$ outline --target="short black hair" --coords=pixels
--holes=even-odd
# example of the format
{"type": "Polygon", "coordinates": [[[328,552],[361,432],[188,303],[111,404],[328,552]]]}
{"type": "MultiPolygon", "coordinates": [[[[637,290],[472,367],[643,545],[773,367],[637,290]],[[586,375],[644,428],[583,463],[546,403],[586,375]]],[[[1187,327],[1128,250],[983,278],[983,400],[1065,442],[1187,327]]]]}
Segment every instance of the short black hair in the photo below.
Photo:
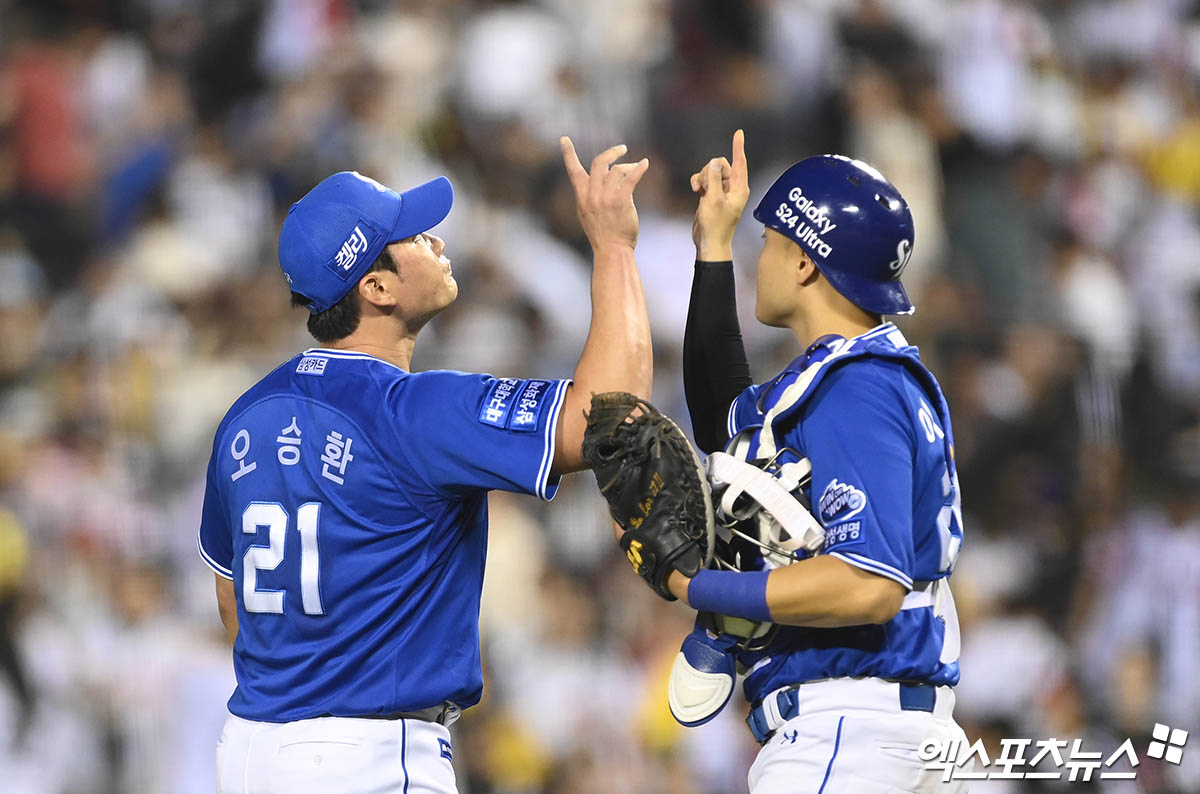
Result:
{"type": "MultiPolygon", "coordinates": [[[[319,313],[311,313],[307,321],[308,332],[319,342],[324,343],[334,342],[348,336],[356,330],[361,319],[361,305],[355,285],[333,306],[319,313]]],[[[396,265],[389,250],[385,247],[367,273],[385,270],[397,273],[396,265]]],[[[291,294],[291,304],[293,308],[310,308],[310,299],[294,290],[291,294]]]]}

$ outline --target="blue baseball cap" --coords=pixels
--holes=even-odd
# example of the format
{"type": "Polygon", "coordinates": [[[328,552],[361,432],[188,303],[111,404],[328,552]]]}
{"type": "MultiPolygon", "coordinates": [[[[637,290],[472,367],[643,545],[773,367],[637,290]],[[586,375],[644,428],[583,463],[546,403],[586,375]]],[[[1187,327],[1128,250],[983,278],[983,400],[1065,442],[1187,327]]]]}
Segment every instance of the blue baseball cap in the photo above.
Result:
{"type": "Polygon", "coordinates": [[[314,313],[322,312],[339,302],[370,268],[388,244],[411,237],[434,227],[446,217],[453,203],[453,191],[450,181],[443,176],[400,193],[356,172],[342,171],[322,180],[290,208],[280,234],[278,254],[280,264],[291,289],[309,299],[309,309],[314,313]]]}

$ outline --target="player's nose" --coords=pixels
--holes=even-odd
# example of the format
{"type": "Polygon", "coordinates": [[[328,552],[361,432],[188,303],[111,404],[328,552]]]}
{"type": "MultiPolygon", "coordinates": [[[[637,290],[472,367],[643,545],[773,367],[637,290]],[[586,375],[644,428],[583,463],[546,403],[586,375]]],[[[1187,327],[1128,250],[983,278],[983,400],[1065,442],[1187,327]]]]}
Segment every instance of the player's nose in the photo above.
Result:
{"type": "Polygon", "coordinates": [[[445,241],[441,238],[435,235],[429,235],[435,255],[441,256],[445,248],[445,241]]]}

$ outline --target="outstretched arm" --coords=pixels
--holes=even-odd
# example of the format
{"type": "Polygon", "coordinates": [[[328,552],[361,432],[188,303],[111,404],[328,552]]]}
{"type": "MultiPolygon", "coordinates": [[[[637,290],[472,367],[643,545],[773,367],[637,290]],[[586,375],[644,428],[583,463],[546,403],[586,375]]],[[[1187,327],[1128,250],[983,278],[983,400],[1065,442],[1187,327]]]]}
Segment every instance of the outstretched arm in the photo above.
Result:
{"type": "Polygon", "coordinates": [[[734,230],[744,210],[749,194],[743,131],[738,130],[733,137],[732,164],[724,158],[714,158],[690,179],[692,191],[701,194],[692,231],[697,254],[684,341],[683,358],[685,394],[697,444],[701,450],[709,453],[723,448],[728,438],[726,417],[730,404],[752,381],[737,317],[732,252],[734,230]]]}
{"type": "Polygon", "coordinates": [[[590,173],[584,169],[569,138],[561,139],[565,166],[576,195],[579,218],[593,249],[592,316],[588,337],[566,396],[556,431],[553,473],[558,474],[585,469],[581,449],[586,422],[584,415],[595,392],[624,391],[649,399],[652,380],[652,350],[647,309],[634,254],[638,231],[638,219],[632,192],[650,164],[646,158],[631,164],[613,164],[627,150],[623,145],[609,148],[593,160],[590,173]]]}
{"type": "Polygon", "coordinates": [[[899,612],[905,596],[905,588],[894,580],[874,574],[827,555],[821,555],[764,573],[748,573],[705,570],[692,580],[675,571],[667,583],[674,595],[695,608],[752,618],[768,619],[779,624],[818,627],[834,627],[886,623],[899,612]],[[745,614],[737,608],[739,599],[759,600],[768,613],[745,614]]]}
{"type": "Polygon", "coordinates": [[[667,582],[673,593],[701,610],[793,625],[830,627],[888,622],[901,608],[906,592],[914,586],[913,510],[915,486],[914,463],[921,444],[939,444],[943,441],[920,429],[916,410],[905,404],[905,386],[890,367],[870,362],[840,367],[824,379],[795,437],[812,462],[812,500],[814,516],[828,531],[821,554],[766,572],[701,571],[690,581],[678,574],[667,582]],[[847,428],[869,428],[870,432],[847,432],[847,428]],[[848,497],[840,507],[836,494],[848,497]],[[851,508],[851,494],[858,499],[851,508]]]}

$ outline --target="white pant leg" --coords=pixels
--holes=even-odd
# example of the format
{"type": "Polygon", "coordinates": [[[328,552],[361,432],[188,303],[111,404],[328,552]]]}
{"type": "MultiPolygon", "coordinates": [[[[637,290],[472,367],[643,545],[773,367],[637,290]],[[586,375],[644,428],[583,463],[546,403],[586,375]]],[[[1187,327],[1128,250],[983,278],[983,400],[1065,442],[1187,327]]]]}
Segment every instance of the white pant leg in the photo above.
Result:
{"type": "Polygon", "coordinates": [[[966,741],[962,729],[951,719],[938,719],[926,712],[917,711],[893,713],[858,710],[847,710],[843,713],[827,711],[800,716],[784,724],[760,751],[748,775],[750,794],[967,794],[967,782],[958,780],[942,783],[940,770],[928,770],[918,756],[918,748],[924,739],[937,738],[943,743],[956,739],[966,741]]]}
{"type": "Polygon", "coordinates": [[[284,723],[251,722],[232,715],[227,720],[217,747],[218,794],[421,794],[457,794],[448,731],[443,725],[417,720],[382,720],[328,717],[284,723]]]}

